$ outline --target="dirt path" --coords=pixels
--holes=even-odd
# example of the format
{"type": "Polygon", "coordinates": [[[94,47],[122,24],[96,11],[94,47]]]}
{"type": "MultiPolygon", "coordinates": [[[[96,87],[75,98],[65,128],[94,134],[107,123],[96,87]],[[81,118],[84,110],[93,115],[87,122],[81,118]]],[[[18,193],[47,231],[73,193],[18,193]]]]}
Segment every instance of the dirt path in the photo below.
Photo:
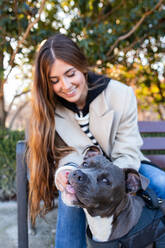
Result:
{"type": "MultiPolygon", "coordinates": [[[[18,247],[17,240],[17,206],[16,202],[0,202],[0,247],[9,248],[16,248],[18,247]]],[[[48,213],[46,217],[47,223],[42,219],[38,218],[36,223],[37,233],[36,235],[29,234],[29,248],[54,248],[54,241],[55,231],[57,212],[57,208],[54,209],[54,210],[48,213]]]]}

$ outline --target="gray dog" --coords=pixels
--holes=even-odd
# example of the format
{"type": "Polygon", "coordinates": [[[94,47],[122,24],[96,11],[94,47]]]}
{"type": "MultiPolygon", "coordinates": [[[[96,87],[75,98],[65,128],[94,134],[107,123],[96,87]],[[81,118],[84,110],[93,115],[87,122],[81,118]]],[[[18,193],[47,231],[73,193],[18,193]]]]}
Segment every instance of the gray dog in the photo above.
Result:
{"type": "MultiPolygon", "coordinates": [[[[131,248],[143,248],[154,242],[157,248],[165,248],[165,226],[163,212],[159,209],[150,209],[145,206],[145,201],[140,197],[135,195],[136,192],[140,190],[145,190],[148,184],[148,180],[132,169],[121,169],[115,165],[102,155],[97,147],[91,146],[86,153],[82,165],[70,172],[68,179],[68,184],[66,189],[65,196],[69,195],[67,202],[68,205],[75,205],[83,208],[86,215],[89,227],[87,232],[90,243],[90,247],[96,248],[99,247],[109,248],[111,247],[116,248],[120,247],[131,248]]],[[[65,197],[63,197],[65,203],[65,197]]]]}

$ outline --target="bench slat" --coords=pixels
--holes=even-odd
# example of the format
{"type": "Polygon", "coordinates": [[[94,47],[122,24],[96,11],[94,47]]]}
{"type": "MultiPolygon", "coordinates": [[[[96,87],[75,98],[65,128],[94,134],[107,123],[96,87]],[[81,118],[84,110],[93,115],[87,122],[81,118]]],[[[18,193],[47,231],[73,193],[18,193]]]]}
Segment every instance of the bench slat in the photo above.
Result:
{"type": "Polygon", "coordinates": [[[147,121],[139,121],[138,124],[140,133],[165,133],[165,121],[157,121],[153,122],[147,121]]]}
{"type": "Polygon", "coordinates": [[[144,143],[142,147],[141,146],[141,150],[165,150],[165,137],[143,137],[143,141],[144,143]]]}
{"type": "Polygon", "coordinates": [[[160,155],[154,154],[156,155],[144,155],[152,161],[152,163],[153,163],[159,167],[163,169],[165,169],[165,154],[160,155]]]}

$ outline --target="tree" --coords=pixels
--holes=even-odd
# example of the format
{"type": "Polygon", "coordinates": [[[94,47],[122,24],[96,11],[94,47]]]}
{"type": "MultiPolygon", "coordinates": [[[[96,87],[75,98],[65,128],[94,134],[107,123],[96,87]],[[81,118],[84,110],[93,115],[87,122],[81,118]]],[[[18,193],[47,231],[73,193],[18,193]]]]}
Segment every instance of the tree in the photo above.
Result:
{"type": "MultiPolygon", "coordinates": [[[[74,8],[78,8],[77,14],[72,20],[68,33],[75,39],[84,50],[89,59],[89,63],[102,71],[105,71],[113,65],[117,65],[119,64],[127,68],[127,71],[133,71],[134,67],[134,76],[138,78],[136,85],[138,89],[147,88],[148,92],[147,96],[151,99],[150,103],[154,103],[161,119],[165,119],[163,115],[162,107],[165,108],[165,73],[163,64],[164,59],[165,45],[164,29],[165,25],[165,0],[150,0],[152,1],[144,0],[113,0],[81,0],[79,1],[75,0],[73,6],[70,5],[71,1],[63,1],[63,5],[66,5],[69,11],[74,8]],[[143,70],[137,70],[138,65],[140,69],[143,66],[143,70]],[[156,91],[152,92],[154,88],[156,91]]],[[[129,75],[127,74],[128,78],[125,80],[130,84],[129,75]]],[[[142,90],[137,92],[143,93],[142,90]]]]}
{"type": "MultiPolygon", "coordinates": [[[[143,94],[146,87],[148,90],[148,96],[155,105],[156,111],[158,111],[161,119],[165,118],[162,113],[162,108],[165,109],[165,92],[164,88],[165,80],[165,76],[164,67],[162,66],[163,62],[165,47],[164,29],[165,23],[165,0],[133,0],[46,0],[30,0],[22,1],[10,0],[6,2],[5,0],[0,0],[0,43],[2,51],[0,54],[0,126],[5,126],[5,122],[8,112],[4,107],[5,103],[4,94],[4,83],[8,80],[4,73],[4,56],[9,55],[9,66],[7,69],[8,74],[17,65],[16,54],[21,54],[27,64],[32,63],[38,44],[44,39],[55,33],[60,31],[64,32],[77,41],[86,54],[90,65],[94,65],[95,69],[106,73],[112,66],[122,65],[128,73],[125,74],[125,80],[128,84],[132,83],[129,74],[133,73],[134,77],[140,79],[135,82],[138,90],[143,88],[139,95],[143,94]],[[66,18],[64,19],[59,16],[64,13],[66,18]],[[66,25],[68,21],[71,25],[66,25]],[[153,88],[156,90],[153,94],[153,88]]],[[[122,71],[118,79],[122,79],[123,76],[122,71]]],[[[22,93],[18,91],[18,96],[22,93]]]]}
{"type": "MultiPolygon", "coordinates": [[[[0,57],[0,127],[5,127],[5,121],[7,117],[8,111],[5,110],[4,85],[7,81],[9,75],[12,69],[17,65],[16,56],[21,54],[27,64],[31,62],[34,58],[37,46],[40,42],[62,27],[62,25],[55,28],[53,24],[58,21],[58,17],[55,16],[58,10],[59,1],[48,0],[50,1],[43,0],[39,1],[35,0],[18,1],[14,0],[5,1],[7,0],[0,0],[0,44],[1,48],[0,57]],[[4,61],[7,54],[9,58],[8,61],[8,68],[5,68],[4,61]],[[5,71],[7,72],[5,76],[5,71]]],[[[21,95],[20,91],[18,95],[21,95]]],[[[10,104],[9,111],[11,108],[10,104]]],[[[25,94],[25,91],[22,93],[25,94]]]]}

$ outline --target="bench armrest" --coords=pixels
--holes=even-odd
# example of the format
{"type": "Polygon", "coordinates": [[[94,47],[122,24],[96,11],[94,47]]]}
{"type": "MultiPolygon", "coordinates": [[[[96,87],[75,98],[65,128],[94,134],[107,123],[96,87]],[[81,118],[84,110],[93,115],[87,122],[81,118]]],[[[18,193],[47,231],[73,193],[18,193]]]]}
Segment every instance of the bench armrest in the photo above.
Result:
{"type": "Polygon", "coordinates": [[[26,146],[26,142],[24,141],[19,141],[16,146],[16,171],[17,179],[16,177],[17,191],[17,211],[18,231],[18,248],[28,248],[28,188],[27,171],[27,167],[25,159],[26,146]]]}

